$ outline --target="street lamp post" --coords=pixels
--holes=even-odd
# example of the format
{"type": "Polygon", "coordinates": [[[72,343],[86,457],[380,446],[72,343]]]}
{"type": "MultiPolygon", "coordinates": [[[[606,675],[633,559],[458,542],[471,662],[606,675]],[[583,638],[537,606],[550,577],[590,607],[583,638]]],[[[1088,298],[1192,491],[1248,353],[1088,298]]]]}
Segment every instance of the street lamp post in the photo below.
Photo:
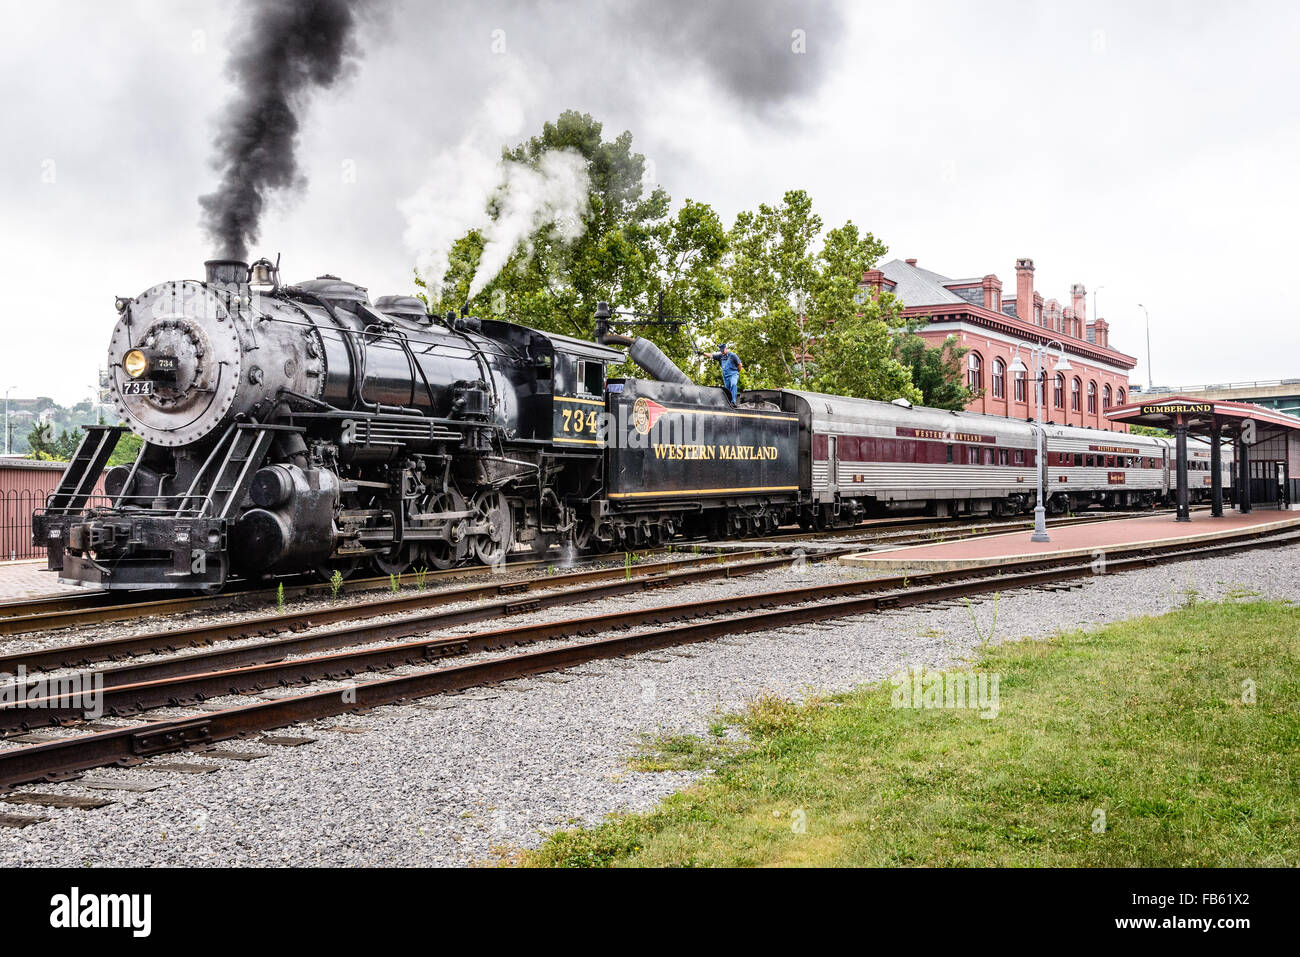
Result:
{"type": "Polygon", "coordinates": [[[1139,308],[1143,308],[1146,321],[1146,337],[1148,357],[1148,391],[1153,391],[1153,378],[1151,370],[1151,357],[1150,336],[1149,313],[1144,305],[1139,304],[1139,308]]]}
{"type": "Polygon", "coordinates": [[[6,387],[5,394],[5,415],[4,429],[5,431],[4,442],[5,456],[11,454],[10,423],[10,416],[9,397],[12,387],[6,387]]]}
{"type": "Polygon", "coordinates": [[[1031,538],[1032,542],[1050,542],[1045,523],[1044,475],[1046,464],[1045,433],[1043,426],[1043,407],[1046,397],[1045,361],[1051,346],[1056,345],[1059,358],[1053,367],[1054,372],[1070,371],[1072,367],[1065,356],[1063,343],[1055,339],[1042,343],[1021,342],[1016,344],[1010,369],[1014,373],[1026,372],[1027,368],[1020,356],[1021,346],[1025,346],[1029,351],[1035,366],[1037,445],[1036,473],[1037,477],[1037,503],[1035,509],[1035,526],[1031,538]]]}

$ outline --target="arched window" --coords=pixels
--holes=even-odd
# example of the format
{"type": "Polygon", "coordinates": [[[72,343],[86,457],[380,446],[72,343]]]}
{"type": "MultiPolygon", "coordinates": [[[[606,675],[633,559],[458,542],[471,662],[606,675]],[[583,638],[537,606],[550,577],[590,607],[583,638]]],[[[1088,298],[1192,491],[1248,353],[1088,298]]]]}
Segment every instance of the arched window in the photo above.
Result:
{"type": "Polygon", "coordinates": [[[1027,375],[1026,371],[1022,370],[1014,373],[1014,397],[1016,402],[1021,403],[1027,402],[1027,375]]]}
{"type": "Polygon", "coordinates": [[[1112,389],[1110,385],[1106,384],[1103,390],[1103,410],[1110,410],[1112,403],[1112,389]]]}
{"type": "Polygon", "coordinates": [[[1097,385],[1095,381],[1090,380],[1088,384],[1087,397],[1087,410],[1088,414],[1096,414],[1097,410],[1097,385]]]}
{"type": "Polygon", "coordinates": [[[1122,388],[1118,388],[1116,396],[1116,403],[1119,407],[1125,405],[1126,401],[1126,391],[1122,388]]]}
{"type": "Polygon", "coordinates": [[[1065,378],[1062,372],[1055,375],[1053,399],[1055,408],[1064,409],[1065,405],[1065,378]]]}
{"type": "Polygon", "coordinates": [[[1005,398],[1005,363],[999,358],[995,358],[992,365],[991,384],[993,397],[1000,399],[1005,398]]]}
{"type": "Polygon", "coordinates": [[[1082,407],[1082,385],[1080,377],[1073,377],[1071,387],[1071,410],[1077,412],[1081,411],[1082,407]]]}
{"type": "Polygon", "coordinates": [[[968,356],[968,386],[972,392],[977,392],[983,389],[982,358],[977,352],[971,351],[968,356]]]}

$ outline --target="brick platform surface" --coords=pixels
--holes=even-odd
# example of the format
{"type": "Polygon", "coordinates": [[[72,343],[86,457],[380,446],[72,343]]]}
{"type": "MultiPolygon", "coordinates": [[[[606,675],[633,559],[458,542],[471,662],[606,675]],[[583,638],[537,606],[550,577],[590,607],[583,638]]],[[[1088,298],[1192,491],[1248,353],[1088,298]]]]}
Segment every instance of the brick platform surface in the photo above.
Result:
{"type": "Polygon", "coordinates": [[[6,601],[28,597],[78,590],[77,586],[59,584],[56,573],[45,571],[45,560],[0,563],[0,601],[6,601]]]}
{"type": "Polygon", "coordinates": [[[1171,514],[1052,527],[1050,518],[1047,524],[1050,543],[1031,543],[1029,530],[991,536],[872,552],[857,553],[841,557],[840,563],[877,569],[883,572],[936,571],[1000,564],[1018,559],[1091,555],[1100,550],[1120,550],[1148,544],[1210,540],[1252,530],[1283,529],[1300,526],[1300,514],[1284,511],[1258,510],[1248,514],[1230,511],[1220,518],[1212,518],[1206,511],[1194,512],[1191,522],[1177,522],[1171,514]]]}

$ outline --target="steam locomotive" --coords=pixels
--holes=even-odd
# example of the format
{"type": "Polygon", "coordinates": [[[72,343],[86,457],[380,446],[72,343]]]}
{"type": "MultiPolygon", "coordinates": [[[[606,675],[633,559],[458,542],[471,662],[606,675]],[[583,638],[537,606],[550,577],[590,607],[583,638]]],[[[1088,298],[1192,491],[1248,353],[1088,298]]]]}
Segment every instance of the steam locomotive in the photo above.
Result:
{"type": "Polygon", "coordinates": [[[364,565],[390,575],[412,567],[444,568],[471,560],[494,565],[520,547],[540,556],[560,541],[591,550],[651,546],[677,536],[761,535],[795,522],[809,529],[854,524],[870,512],[927,510],[933,514],[1012,514],[1030,509],[1037,468],[1047,469],[1051,507],[1152,505],[1169,497],[1169,448],[1162,440],[1073,428],[1048,436],[1048,461],[1038,461],[1036,429],[1014,420],[783,390],[744,392],[733,406],[724,389],[697,386],[650,341],[614,333],[615,317],[606,304],[598,304],[596,343],[460,313],[433,317],[418,297],[382,296],[372,303],[365,288],[331,275],[283,285],[277,263],[209,260],[205,279],[165,282],[116,303],[119,315],[107,354],[118,417],[143,439],[137,460],[104,472],[103,494],[92,492],[125,427],[92,425],[47,505],[33,515],[33,536],[62,580],[109,589],[220,590],[230,578],[309,572],[347,575],[364,565]],[[649,378],[607,378],[607,368],[628,358],[649,378]]]}

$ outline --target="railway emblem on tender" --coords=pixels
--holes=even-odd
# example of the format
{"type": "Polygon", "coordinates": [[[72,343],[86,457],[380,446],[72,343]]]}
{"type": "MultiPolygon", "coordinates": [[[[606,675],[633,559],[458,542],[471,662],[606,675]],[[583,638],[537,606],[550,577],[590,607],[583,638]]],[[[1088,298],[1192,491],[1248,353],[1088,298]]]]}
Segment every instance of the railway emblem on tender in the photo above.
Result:
{"type": "Polygon", "coordinates": [[[638,397],[634,403],[632,413],[632,425],[639,434],[646,435],[662,414],[667,411],[665,407],[645,397],[638,397]]]}

